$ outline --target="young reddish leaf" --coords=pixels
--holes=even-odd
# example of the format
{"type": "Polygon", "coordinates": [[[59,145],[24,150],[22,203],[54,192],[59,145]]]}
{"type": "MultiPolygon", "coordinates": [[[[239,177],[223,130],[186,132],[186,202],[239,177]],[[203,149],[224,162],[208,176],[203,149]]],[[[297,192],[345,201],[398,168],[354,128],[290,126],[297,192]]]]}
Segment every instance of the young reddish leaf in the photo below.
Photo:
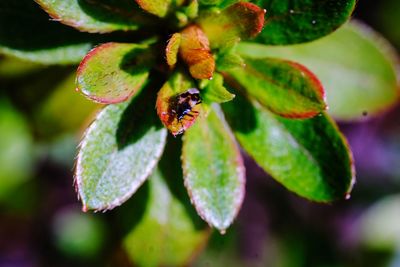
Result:
{"type": "Polygon", "coordinates": [[[257,36],[261,31],[264,25],[264,16],[266,11],[251,3],[245,2],[239,2],[225,9],[221,12],[208,12],[200,16],[198,23],[204,31],[208,38],[213,49],[214,48],[222,47],[232,40],[247,39],[257,36]]]}
{"type": "Polygon", "coordinates": [[[179,51],[180,56],[181,56],[185,63],[189,66],[189,70],[192,76],[197,79],[212,79],[215,68],[215,61],[212,54],[210,49],[210,45],[206,35],[204,33],[201,28],[196,25],[192,25],[185,28],[181,33],[181,45],[179,51]]]}
{"type": "Polygon", "coordinates": [[[349,197],[354,181],[354,167],[351,152],[345,139],[339,131],[332,119],[324,113],[311,119],[301,120],[295,120],[283,118],[272,113],[254,101],[251,102],[238,93],[235,100],[222,105],[227,119],[241,145],[246,151],[259,165],[275,179],[291,191],[308,199],[319,202],[328,202],[349,197]]]}
{"type": "Polygon", "coordinates": [[[181,35],[180,33],[176,33],[172,35],[172,36],[169,40],[166,49],[166,56],[167,64],[172,68],[174,67],[177,62],[178,55],[179,49],[181,42],[181,35]]]}
{"type": "Polygon", "coordinates": [[[271,58],[255,59],[246,58],[246,67],[243,69],[236,69],[228,70],[229,75],[234,78],[232,85],[243,88],[249,96],[253,98],[262,105],[275,113],[288,118],[309,118],[315,116],[327,108],[324,99],[324,91],[322,86],[315,75],[303,66],[293,62],[271,58]]]}
{"type": "Polygon", "coordinates": [[[242,158],[238,147],[235,140],[220,111],[211,110],[208,117],[201,116],[196,124],[185,133],[183,141],[182,161],[184,173],[185,185],[188,191],[193,204],[194,204],[199,215],[210,225],[217,228],[223,233],[232,223],[241,207],[244,196],[245,173],[242,158]]]}
{"type": "Polygon", "coordinates": [[[153,111],[154,93],[151,84],[129,102],[106,106],[98,115],[95,121],[87,130],[80,146],[76,164],[76,185],[79,196],[83,204],[83,210],[108,210],[120,205],[128,199],[141,185],[148,177],[160,158],[166,142],[167,132],[160,124],[156,115],[153,111]]]}
{"type": "Polygon", "coordinates": [[[118,1],[102,0],[65,0],[61,1],[49,0],[35,0],[52,18],[62,23],[83,31],[92,32],[97,32],[101,33],[121,30],[125,31],[130,30],[135,30],[139,28],[140,24],[146,20],[144,17],[131,1],[127,0],[118,1]]]}
{"type": "MultiPolygon", "coordinates": [[[[157,168],[146,185],[148,188],[148,197],[144,213],[139,216],[140,220],[132,229],[125,238],[123,244],[128,256],[136,266],[188,266],[193,257],[203,248],[209,237],[210,233],[209,228],[202,225],[192,216],[196,216],[195,211],[192,211],[193,207],[188,207],[186,203],[190,204],[188,199],[182,199],[176,193],[178,188],[183,187],[181,180],[177,179],[173,180],[168,178],[179,178],[177,177],[165,177],[164,173],[157,168]]],[[[132,218],[132,211],[138,208],[140,199],[133,199],[132,208],[129,212],[132,218]]]]}
{"type": "Polygon", "coordinates": [[[148,76],[149,70],[146,53],[143,53],[146,47],[136,44],[106,43],[91,50],[83,60],[79,66],[77,73],[77,90],[79,90],[86,96],[92,100],[101,103],[117,103],[125,101],[133,95],[142,87],[148,76]]]}
{"type": "Polygon", "coordinates": [[[159,17],[165,17],[167,14],[171,5],[172,1],[173,0],[135,0],[141,8],[142,8],[148,12],[159,17]]]}
{"type": "Polygon", "coordinates": [[[194,105],[191,112],[181,120],[178,119],[177,109],[178,107],[178,98],[181,94],[186,92],[190,89],[195,89],[195,84],[193,80],[185,74],[183,72],[177,71],[172,76],[169,81],[165,83],[158,93],[156,105],[157,113],[161,121],[168,129],[174,136],[181,134],[189,128],[194,124],[197,118],[202,111],[201,104],[194,105]]]}
{"type": "Polygon", "coordinates": [[[268,11],[264,29],[256,41],[265,44],[282,45],[308,42],[317,39],[326,35],[337,29],[349,19],[355,7],[356,0],[319,0],[315,1],[303,0],[281,0],[277,1],[265,0],[258,0],[254,3],[268,11]]]}

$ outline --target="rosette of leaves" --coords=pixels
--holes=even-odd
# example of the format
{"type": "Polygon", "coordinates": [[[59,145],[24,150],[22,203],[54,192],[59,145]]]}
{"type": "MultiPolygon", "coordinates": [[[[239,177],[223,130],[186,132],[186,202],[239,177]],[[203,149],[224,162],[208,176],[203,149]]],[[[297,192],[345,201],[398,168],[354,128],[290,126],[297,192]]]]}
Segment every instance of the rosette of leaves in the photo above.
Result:
{"type": "Polygon", "coordinates": [[[0,51],[43,63],[72,64],[83,58],[78,68],[76,80],[77,90],[93,101],[106,104],[84,135],[76,161],[76,188],[85,210],[102,211],[112,209],[129,199],[153,173],[167,180],[183,178],[189,197],[197,212],[209,225],[223,232],[231,225],[239,211],[245,194],[245,172],[241,149],[249,155],[268,173],[289,190],[309,200],[324,203],[348,197],[354,182],[352,157],[346,141],[331,118],[327,114],[324,88],[316,76],[304,66],[298,63],[272,56],[252,57],[240,52],[239,45],[244,41],[265,45],[290,45],[313,41],[334,31],[348,20],[355,6],[355,0],[318,0],[272,1],[268,0],[246,1],[224,0],[134,0],[35,0],[37,1],[2,1],[0,21],[10,25],[0,31],[0,51]],[[176,111],[181,104],[176,100],[192,88],[198,89],[201,101],[187,106],[187,111],[180,119],[176,111]],[[169,163],[158,166],[165,147],[172,144],[179,153],[164,154],[163,159],[169,163]],[[168,172],[169,167],[181,162],[181,167],[168,172]],[[38,5],[49,14],[37,12],[38,5]],[[31,37],[30,45],[26,45],[27,36],[31,37]],[[29,19],[21,20],[28,13],[29,19]]]}

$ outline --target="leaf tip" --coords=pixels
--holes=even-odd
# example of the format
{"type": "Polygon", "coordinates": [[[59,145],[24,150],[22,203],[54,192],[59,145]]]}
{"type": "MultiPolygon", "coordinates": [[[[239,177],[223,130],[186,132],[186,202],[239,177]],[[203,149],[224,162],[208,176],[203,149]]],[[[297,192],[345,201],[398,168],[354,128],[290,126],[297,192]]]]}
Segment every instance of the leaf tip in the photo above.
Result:
{"type": "Polygon", "coordinates": [[[82,211],[86,213],[87,212],[89,211],[89,208],[85,205],[82,206],[82,211]]]}

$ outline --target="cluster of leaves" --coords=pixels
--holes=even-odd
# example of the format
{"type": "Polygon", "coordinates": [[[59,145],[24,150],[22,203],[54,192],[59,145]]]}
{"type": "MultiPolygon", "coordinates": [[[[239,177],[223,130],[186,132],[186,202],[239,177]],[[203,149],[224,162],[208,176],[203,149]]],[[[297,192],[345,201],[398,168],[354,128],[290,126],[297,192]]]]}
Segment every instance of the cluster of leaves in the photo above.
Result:
{"type": "Polygon", "coordinates": [[[184,132],[181,157],[185,185],[198,214],[211,225],[223,232],[231,224],[239,210],[244,196],[245,173],[241,154],[237,142],[269,173],[291,191],[314,201],[327,202],[345,197],[350,192],[353,181],[352,159],[345,141],[332,121],[324,112],[326,106],[323,87],[314,74],[298,63],[269,57],[253,58],[240,55],[236,48],[241,40],[250,39],[263,44],[292,44],[314,40],[331,32],[347,21],[354,7],[354,1],[303,1],[274,3],[267,1],[244,2],[234,1],[137,1],[138,6],[128,1],[56,1],[38,0],[37,2],[52,18],[82,31],[102,33],[117,31],[130,31],[138,39],[131,43],[124,39],[128,35],[122,34],[112,36],[113,40],[91,50],[83,59],[77,71],[77,89],[94,101],[111,105],[104,108],[87,131],[80,147],[76,170],[76,186],[85,209],[106,210],[119,205],[128,199],[152,173],[164,149],[168,131],[160,124],[153,107],[157,102],[157,112],[163,124],[175,135],[184,132]],[[199,88],[203,103],[190,108],[199,110],[180,120],[173,111],[176,107],[175,98],[191,88],[199,88]],[[215,104],[227,102],[222,108],[215,104]]]}
{"type": "MultiPolygon", "coordinates": [[[[348,197],[354,182],[354,173],[351,153],[345,140],[328,114],[324,88],[319,80],[308,68],[328,79],[333,72],[322,63],[313,61],[306,51],[324,51],[326,44],[312,43],[311,47],[293,46],[289,49],[276,45],[292,45],[312,41],[331,33],[348,20],[355,6],[355,0],[325,1],[302,0],[290,1],[180,0],[138,1],[118,0],[71,0],[65,1],[43,0],[0,3],[0,25],[8,25],[0,30],[0,52],[48,64],[73,64],[80,61],[76,79],[77,89],[91,100],[108,105],[100,112],[86,132],[80,147],[76,165],[76,186],[85,210],[108,210],[120,205],[132,196],[150,176],[149,209],[144,217],[152,231],[139,227],[130,235],[134,239],[146,232],[158,232],[155,221],[163,221],[173,236],[175,228],[191,236],[192,247],[200,247],[204,240],[196,235],[208,235],[202,228],[196,232],[186,208],[176,201],[171,183],[182,178],[198,214],[210,225],[224,232],[234,220],[241,206],[245,192],[245,172],[239,145],[267,172],[285,187],[302,197],[319,202],[327,202],[348,197]],[[192,113],[179,120],[176,113],[176,98],[192,88],[198,88],[203,103],[190,107],[192,113]],[[37,4],[58,22],[49,22],[48,15],[39,12],[37,4]],[[186,227],[179,228],[172,217],[180,218],[186,227]],[[173,136],[184,132],[183,138],[168,138],[168,129],[173,136]],[[287,59],[297,60],[306,63],[306,67],[287,59]]],[[[364,103],[375,112],[391,104],[396,97],[393,89],[396,78],[391,68],[380,70],[386,78],[375,82],[390,88],[374,108],[369,99],[361,101],[356,113],[364,112],[364,103]]],[[[337,39],[352,40],[360,44],[362,39],[352,25],[346,27],[337,39]]],[[[344,119],[352,119],[355,112],[340,108],[334,112],[344,119]]],[[[341,65],[356,60],[344,52],[341,65]]],[[[364,53],[378,53],[368,44],[362,45],[364,53]]],[[[359,66],[361,74],[375,71],[359,66]]],[[[326,54],[326,62],[338,60],[326,54]]],[[[139,253],[140,248],[134,248],[131,253],[139,253]]],[[[189,251],[181,259],[190,258],[189,251]]],[[[128,248],[135,243],[127,241],[128,248]]],[[[353,52],[352,57],[361,55],[353,52]]]]}

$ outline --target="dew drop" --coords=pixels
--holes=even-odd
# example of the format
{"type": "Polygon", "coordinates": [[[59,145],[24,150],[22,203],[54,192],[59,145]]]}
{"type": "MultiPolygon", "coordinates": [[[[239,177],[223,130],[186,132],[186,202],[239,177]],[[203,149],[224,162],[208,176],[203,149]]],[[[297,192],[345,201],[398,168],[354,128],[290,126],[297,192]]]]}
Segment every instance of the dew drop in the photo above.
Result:
{"type": "Polygon", "coordinates": [[[349,193],[347,193],[345,197],[346,200],[349,200],[351,198],[351,194],[349,193]]]}
{"type": "Polygon", "coordinates": [[[220,229],[220,234],[223,235],[227,234],[226,233],[226,229],[222,229],[221,231],[220,229]]]}
{"type": "Polygon", "coordinates": [[[294,10],[292,9],[289,10],[290,14],[294,14],[294,10]]]}
{"type": "Polygon", "coordinates": [[[312,20],[312,24],[314,25],[318,22],[316,20],[312,20]]]}

